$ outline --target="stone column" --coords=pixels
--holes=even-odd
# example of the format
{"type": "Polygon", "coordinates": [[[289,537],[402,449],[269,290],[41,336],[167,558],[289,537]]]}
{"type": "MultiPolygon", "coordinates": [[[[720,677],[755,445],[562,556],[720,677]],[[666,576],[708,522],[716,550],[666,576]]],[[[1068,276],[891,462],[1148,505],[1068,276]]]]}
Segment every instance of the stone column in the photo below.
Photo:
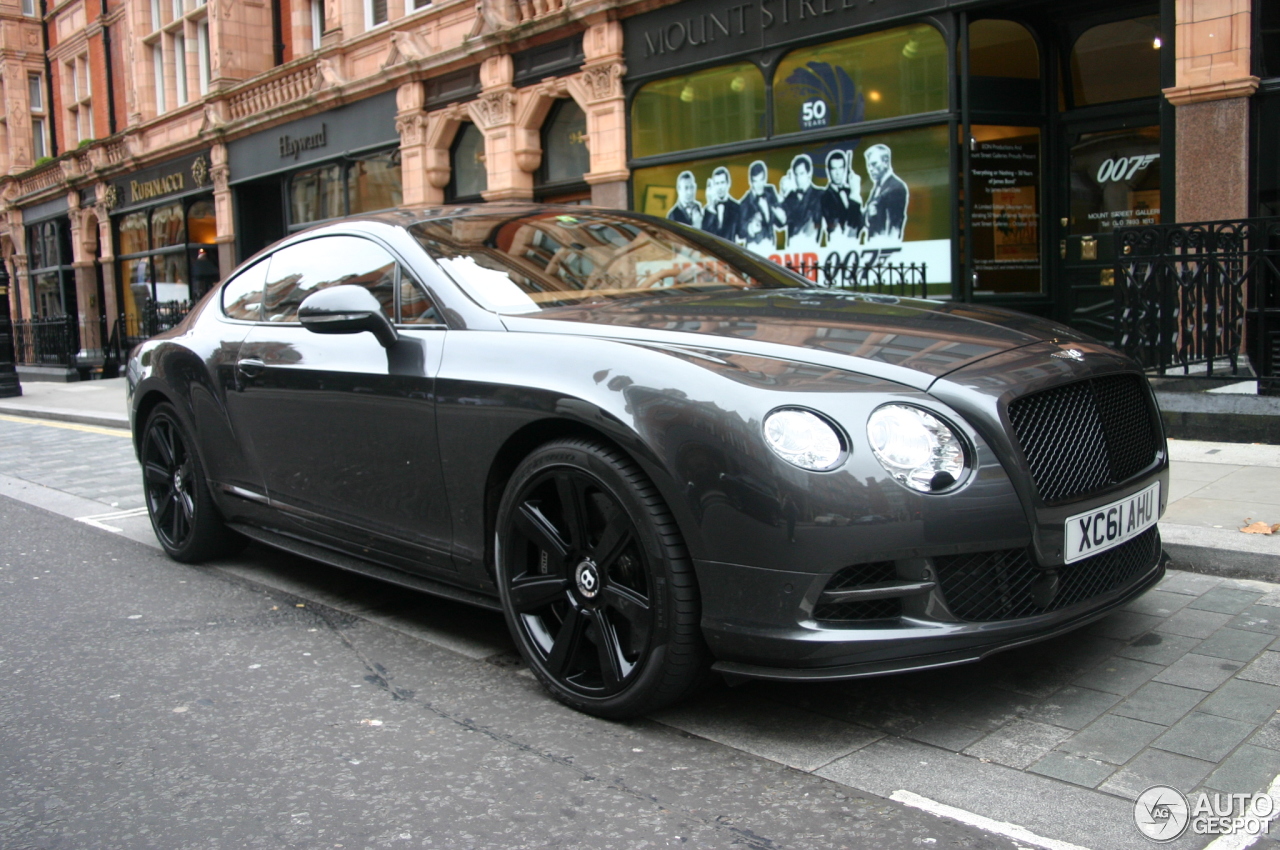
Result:
{"type": "Polygon", "coordinates": [[[1163,93],[1176,108],[1176,220],[1185,222],[1243,218],[1249,214],[1248,200],[1249,98],[1257,88],[1259,79],[1251,74],[1251,0],[1216,0],[1212,3],[1178,0],[1176,32],[1176,85],[1163,93]]]}
{"type": "Polygon", "coordinates": [[[533,198],[533,173],[540,161],[540,147],[536,133],[530,146],[528,130],[516,126],[517,93],[513,85],[513,60],[508,54],[486,58],[481,66],[482,94],[467,106],[472,119],[484,134],[488,188],[483,194],[486,200],[528,200],[533,198]]]}
{"type": "Polygon", "coordinates": [[[222,143],[215,143],[210,149],[210,178],[213,184],[213,188],[216,224],[216,240],[220,275],[223,279],[235,266],[235,227],[233,211],[232,194],[229,184],[230,172],[227,147],[222,143]]]}
{"type": "Polygon", "coordinates": [[[615,20],[592,25],[583,36],[585,60],[581,72],[569,79],[570,92],[586,113],[591,170],[584,178],[592,188],[592,203],[599,206],[622,208],[628,207],[627,128],[625,98],[621,87],[626,68],[622,61],[623,35],[621,24],[615,20]]]}
{"type": "Polygon", "coordinates": [[[411,207],[440,202],[428,200],[427,159],[425,146],[428,119],[423,109],[425,94],[423,85],[419,80],[400,85],[397,91],[397,107],[396,126],[400,139],[402,202],[404,206],[411,207]]]}
{"type": "Polygon", "coordinates": [[[99,200],[95,207],[98,229],[98,259],[101,264],[103,284],[103,312],[107,319],[107,331],[108,339],[120,315],[122,308],[118,301],[116,281],[116,272],[112,232],[109,207],[106,201],[109,183],[98,183],[95,187],[95,197],[99,200]]]}
{"type": "Polygon", "coordinates": [[[68,193],[68,215],[71,231],[72,263],[75,282],[80,344],[77,360],[79,365],[100,364],[102,359],[102,342],[99,325],[100,307],[97,296],[96,259],[96,247],[98,242],[97,223],[93,207],[81,208],[78,190],[68,193]]]}

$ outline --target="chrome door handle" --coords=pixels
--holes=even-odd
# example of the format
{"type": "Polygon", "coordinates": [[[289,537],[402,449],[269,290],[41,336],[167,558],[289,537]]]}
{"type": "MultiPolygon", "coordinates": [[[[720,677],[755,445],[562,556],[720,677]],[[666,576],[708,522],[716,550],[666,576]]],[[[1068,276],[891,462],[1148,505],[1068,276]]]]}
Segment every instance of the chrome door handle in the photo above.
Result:
{"type": "Polygon", "coordinates": [[[263,361],[254,359],[245,359],[237,362],[236,367],[239,374],[248,378],[254,378],[262,374],[266,370],[266,365],[263,361]]]}

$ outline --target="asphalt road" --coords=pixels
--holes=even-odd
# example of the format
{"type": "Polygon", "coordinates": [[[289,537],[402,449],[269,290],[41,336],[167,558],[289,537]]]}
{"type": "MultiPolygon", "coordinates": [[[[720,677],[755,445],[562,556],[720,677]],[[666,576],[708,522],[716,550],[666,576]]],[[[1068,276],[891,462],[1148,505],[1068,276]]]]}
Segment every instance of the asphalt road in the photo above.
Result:
{"type": "Polygon", "coordinates": [[[292,571],[389,604],[427,630],[437,619],[457,634],[503,643],[503,626],[496,616],[329,571],[321,566],[252,547],[231,562],[204,568],[175,564],[149,546],[0,496],[0,785],[0,848],[82,848],[717,847],[781,848],[904,847],[1008,848],[1014,843],[647,720],[616,724],[587,717],[552,703],[506,652],[475,658],[357,616],[245,580],[236,574],[257,569],[292,571]]]}

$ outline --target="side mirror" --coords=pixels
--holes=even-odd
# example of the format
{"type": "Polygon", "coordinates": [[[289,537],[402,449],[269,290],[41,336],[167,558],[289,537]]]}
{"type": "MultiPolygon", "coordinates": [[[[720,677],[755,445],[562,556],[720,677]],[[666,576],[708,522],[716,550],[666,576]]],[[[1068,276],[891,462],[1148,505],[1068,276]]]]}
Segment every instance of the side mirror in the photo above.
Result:
{"type": "Polygon", "coordinates": [[[389,348],[397,341],[398,335],[392,323],[385,315],[377,298],[365,288],[357,285],[340,285],[318,291],[308,296],[299,306],[298,317],[302,325],[312,332],[326,334],[343,334],[371,332],[384,347],[389,348]]]}

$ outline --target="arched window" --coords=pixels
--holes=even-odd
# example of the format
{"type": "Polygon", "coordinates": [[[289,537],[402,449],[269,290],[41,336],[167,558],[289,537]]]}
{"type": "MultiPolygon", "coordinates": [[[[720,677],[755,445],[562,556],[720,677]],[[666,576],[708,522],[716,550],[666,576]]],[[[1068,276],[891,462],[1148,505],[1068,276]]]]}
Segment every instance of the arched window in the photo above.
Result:
{"type": "Polygon", "coordinates": [[[478,198],[487,188],[487,173],[485,161],[484,135],[474,123],[464,122],[457,133],[451,150],[452,176],[447,195],[450,200],[478,198]]]}
{"type": "Polygon", "coordinates": [[[653,82],[641,88],[632,105],[632,156],[640,157],[765,137],[766,100],[764,79],[758,68],[751,63],[738,63],[653,82]]]}
{"type": "Polygon", "coordinates": [[[569,99],[562,99],[555,102],[542,128],[542,160],[537,182],[538,188],[551,190],[557,193],[554,197],[542,191],[539,199],[559,202],[579,200],[576,195],[589,192],[585,182],[585,174],[590,171],[590,157],[587,143],[586,116],[577,103],[569,99]],[[561,197],[566,192],[574,195],[561,197]]]}
{"type": "Polygon", "coordinates": [[[933,27],[925,24],[901,27],[797,50],[787,55],[778,65],[773,92],[775,132],[779,134],[947,109],[948,105],[948,52],[942,35],[933,27]]]}
{"type": "Polygon", "coordinates": [[[1100,25],[1085,31],[1075,43],[1071,56],[1071,90],[1075,107],[1155,96],[1160,95],[1160,61],[1161,43],[1158,16],[1149,16],[1100,25]]]}
{"type": "Polygon", "coordinates": [[[1041,71],[1039,49],[1030,32],[1020,23],[1004,20],[979,20],[969,26],[969,76],[972,108],[979,110],[1038,112],[1040,108],[1040,85],[1041,71]]]}

